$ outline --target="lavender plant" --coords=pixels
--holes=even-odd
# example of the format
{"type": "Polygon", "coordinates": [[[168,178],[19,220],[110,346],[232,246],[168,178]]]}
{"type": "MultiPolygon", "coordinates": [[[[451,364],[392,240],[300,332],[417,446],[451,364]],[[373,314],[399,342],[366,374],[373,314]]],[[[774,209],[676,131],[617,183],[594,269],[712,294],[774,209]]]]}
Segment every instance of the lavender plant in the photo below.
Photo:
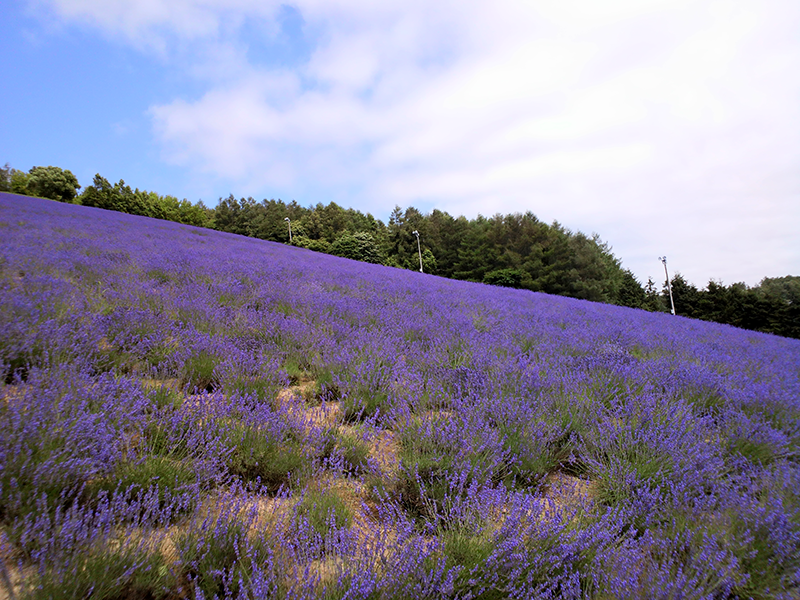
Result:
{"type": "Polygon", "coordinates": [[[92,208],[0,194],[0,519],[4,560],[22,597],[393,598],[795,598],[800,592],[800,342],[667,315],[434,277],[315,253],[304,249],[92,208]]]}

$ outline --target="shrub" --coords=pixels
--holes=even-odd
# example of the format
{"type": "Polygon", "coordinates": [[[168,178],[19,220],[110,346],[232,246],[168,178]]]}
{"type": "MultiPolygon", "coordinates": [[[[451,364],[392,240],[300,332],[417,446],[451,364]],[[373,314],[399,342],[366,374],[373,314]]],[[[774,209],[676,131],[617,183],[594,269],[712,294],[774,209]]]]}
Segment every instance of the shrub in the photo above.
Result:
{"type": "Polygon", "coordinates": [[[488,272],[484,275],[483,282],[492,285],[513,288],[521,288],[523,273],[516,269],[501,269],[488,272]]]}
{"type": "Polygon", "coordinates": [[[370,233],[362,232],[351,233],[346,232],[341,235],[332,243],[328,252],[337,256],[372,263],[378,264],[382,263],[383,258],[378,245],[370,233]]]}
{"type": "Polygon", "coordinates": [[[142,387],[146,395],[148,403],[147,409],[152,413],[161,410],[174,411],[182,406],[184,399],[184,395],[178,390],[175,382],[160,380],[143,380],[142,387]]]}
{"type": "Polygon", "coordinates": [[[187,531],[177,536],[175,546],[179,554],[182,573],[205,597],[237,597],[241,590],[240,581],[248,581],[255,565],[263,563],[270,552],[265,538],[249,535],[254,523],[254,514],[241,511],[242,506],[236,499],[228,498],[220,504],[222,511],[217,515],[194,521],[187,531]]]}
{"type": "Polygon", "coordinates": [[[492,485],[501,479],[505,473],[504,454],[496,432],[475,423],[466,422],[450,415],[442,414],[426,420],[414,418],[400,433],[400,468],[397,485],[401,501],[412,514],[423,519],[432,519],[441,514],[444,506],[455,499],[462,498],[483,486],[492,485]]]}
{"type": "Polygon", "coordinates": [[[182,370],[182,380],[184,385],[188,386],[190,391],[212,391],[218,386],[219,381],[215,371],[221,360],[213,354],[205,350],[191,354],[184,362],[182,370]]]}
{"type": "Polygon", "coordinates": [[[117,489],[124,491],[131,490],[134,494],[151,489],[156,489],[160,504],[165,505],[178,495],[189,492],[197,481],[196,469],[189,459],[177,460],[169,456],[149,455],[138,460],[128,461],[123,461],[117,464],[116,469],[104,478],[89,483],[85,492],[89,497],[93,497],[101,491],[112,492],[117,489]]]}
{"type": "Polygon", "coordinates": [[[350,423],[366,420],[377,415],[381,410],[386,411],[388,407],[388,396],[385,392],[364,390],[358,390],[348,394],[342,399],[342,418],[346,423],[350,423]]]}
{"type": "Polygon", "coordinates": [[[296,486],[307,476],[311,465],[310,459],[306,454],[299,440],[289,431],[281,432],[277,435],[265,428],[261,428],[256,425],[233,422],[222,427],[222,434],[228,447],[233,449],[228,461],[228,467],[231,473],[238,476],[244,481],[258,481],[271,492],[276,492],[283,486],[289,485],[296,486]]]}
{"type": "Polygon", "coordinates": [[[314,379],[313,383],[303,389],[303,398],[310,404],[315,405],[323,402],[333,402],[338,401],[341,397],[341,391],[338,384],[335,380],[333,373],[329,368],[321,367],[314,367],[312,370],[314,375],[314,379]]]}
{"type": "Polygon", "coordinates": [[[343,466],[348,473],[355,474],[359,474],[366,470],[368,461],[369,449],[368,445],[357,432],[341,432],[338,437],[337,443],[337,447],[343,459],[343,466]]]}
{"type": "Polygon", "coordinates": [[[79,598],[149,598],[155,600],[175,597],[178,586],[177,578],[162,554],[156,550],[110,544],[73,555],[68,563],[35,573],[23,597],[27,599],[68,600],[79,598]]]}

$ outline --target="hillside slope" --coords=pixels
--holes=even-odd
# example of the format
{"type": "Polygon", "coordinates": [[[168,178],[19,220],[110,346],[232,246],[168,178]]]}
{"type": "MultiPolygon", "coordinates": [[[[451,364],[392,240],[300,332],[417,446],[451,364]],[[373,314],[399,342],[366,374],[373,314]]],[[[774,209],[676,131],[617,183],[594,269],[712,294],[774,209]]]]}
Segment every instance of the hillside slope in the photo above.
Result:
{"type": "Polygon", "coordinates": [[[800,591],[800,341],[662,314],[453,280],[333,257],[279,244],[103,210],[0,194],[0,362],[0,509],[3,555],[21,592],[39,598],[63,589],[81,598],[99,580],[105,597],[214,597],[580,597],[795,598],[800,591]]]}

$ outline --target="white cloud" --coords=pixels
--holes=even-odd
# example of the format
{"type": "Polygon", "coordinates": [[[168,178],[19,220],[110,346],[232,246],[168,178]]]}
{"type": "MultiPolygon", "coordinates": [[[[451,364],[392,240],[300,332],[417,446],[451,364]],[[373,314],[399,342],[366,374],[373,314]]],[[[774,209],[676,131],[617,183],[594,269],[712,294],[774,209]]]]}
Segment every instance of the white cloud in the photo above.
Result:
{"type": "Polygon", "coordinates": [[[138,46],[163,49],[170,37],[187,40],[207,38],[221,34],[226,26],[241,20],[246,15],[268,19],[273,17],[280,2],[254,2],[249,0],[34,0],[35,4],[52,11],[65,20],[91,25],[112,36],[122,36],[138,46]]]}
{"type": "Polygon", "coordinates": [[[270,196],[270,188],[291,189],[304,204],[346,195],[348,204],[382,215],[396,204],[428,203],[460,215],[532,210],[545,220],[556,219],[574,228],[599,231],[640,278],[658,274],[659,265],[647,256],[672,252],[677,269],[702,286],[710,276],[755,283],[761,276],[800,271],[800,247],[793,232],[800,227],[800,190],[795,176],[800,162],[800,44],[796,37],[800,8],[793,0],[543,0],[535,2],[473,2],[300,0],[295,4],[315,38],[309,61],[293,68],[266,68],[247,61],[246,42],[237,35],[243,22],[256,19],[265,37],[277,37],[279,3],[250,0],[52,0],[46,4],[64,19],[89,24],[140,47],[154,49],[206,82],[209,90],[197,99],[179,99],[150,108],[156,135],[168,160],[227,180],[234,186],[270,196]],[[324,190],[328,197],[304,197],[324,190]]]}

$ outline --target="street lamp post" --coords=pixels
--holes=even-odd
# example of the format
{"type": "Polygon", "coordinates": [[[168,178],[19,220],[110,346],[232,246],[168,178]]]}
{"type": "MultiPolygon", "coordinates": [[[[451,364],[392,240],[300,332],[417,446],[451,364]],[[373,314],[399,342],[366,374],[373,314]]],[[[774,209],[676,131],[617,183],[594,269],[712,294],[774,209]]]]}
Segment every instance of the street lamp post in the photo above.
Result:
{"type": "Polygon", "coordinates": [[[669,292],[670,301],[671,307],[671,314],[676,315],[673,297],[671,288],[671,284],[668,273],[667,266],[667,260],[666,256],[658,258],[663,263],[665,271],[666,279],[669,292]]]}
{"type": "Polygon", "coordinates": [[[418,245],[418,252],[420,265],[420,269],[419,269],[422,274],[423,270],[423,266],[421,252],[420,240],[420,236],[419,231],[415,230],[411,233],[416,236],[418,245]]]}
{"type": "Polygon", "coordinates": [[[292,244],[292,240],[291,223],[289,217],[285,217],[284,221],[285,220],[287,222],[289,231],[289,243],[292,244]]]}

